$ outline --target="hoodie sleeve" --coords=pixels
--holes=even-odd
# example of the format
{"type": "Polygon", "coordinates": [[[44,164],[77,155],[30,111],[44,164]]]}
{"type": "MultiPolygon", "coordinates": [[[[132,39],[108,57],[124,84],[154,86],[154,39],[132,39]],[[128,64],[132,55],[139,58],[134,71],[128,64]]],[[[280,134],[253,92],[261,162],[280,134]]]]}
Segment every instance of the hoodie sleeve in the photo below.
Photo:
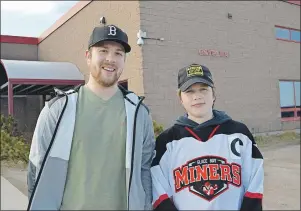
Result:
{"type": "Polygon", "coordinates": [[[242,156],[243,163],[242,170],[242,175],[244,175],[243,185],[245,190],[245,192],[240,210],[243,211],[251,210],[254,211],[262,211],[263,186],[264,180],[263,157],[255,142],[254,138],[250,131],[246,128],[246,142],[246,146],[244,154],[242,156]]]}
{"type": "Polygon", "coordinates": [[[170,160],[169,153],[166,146],[168,142],[167,141],[164,137],[164,133],[158,137],[156,141],[156,145],[155,149],[156,153],[155,157],[152,163],[151,171],[153,188],[153,206],[154,210],[177,210],[171,199],[173,191],[172,192],[172,187],[170,185],[168,177],[169,173],[169,166],[168,164],[170,160]]]}
{"type": "Polygon", "coordinates": [[[145,191],[146,196],[145,199],[145,205],[144,209],[147,210],[152,210],[152,204],[151,206],[152,198],[152,185],[150,168],[153,157],[155,145],[154,131],[153,129],[151,116],[149,114],[145,122],[144,129],[145,131],[143,148],[142,157],[141,174],[142,180],[142,184],[145,191]]]}
{"type": "Polygon", "coordinates": [[[50,107],[51,104],[58,99],[54,99],[47,104],[49,105],[45,105],[40,114],[37,121],[32,140],[30,152],[29,157],[28,170],[27,174],[28,196],[28,200],[31,197],[40,169],[43,160],[54,132],[57,120],[57,115],[55,115],[50,107]]]}

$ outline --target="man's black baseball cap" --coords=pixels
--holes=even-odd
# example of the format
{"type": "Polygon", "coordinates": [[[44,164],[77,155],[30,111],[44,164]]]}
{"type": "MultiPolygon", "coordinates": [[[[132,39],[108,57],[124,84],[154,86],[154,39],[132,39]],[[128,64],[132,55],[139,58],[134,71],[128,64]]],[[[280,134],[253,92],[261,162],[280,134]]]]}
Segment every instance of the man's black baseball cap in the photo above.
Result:
{"type": "Polygon", "coordinates": [[[202,65],[196,64],[192,64],[190,65],[185,67],[179,70],[178,75],[178,88],[183,92],[184,92],[192,85],[196,83],[202,83],[207,85],[211,87],[214,87],[214,85],[211,73],[207,67],[202,65]]]}
{"type": "Polygon", "coordinates": [[[128,43],[128,37],[126,33],[121,30],[121,29],[114,25],[105,25],[107,26],[95,27],[90,37],[88,45],[88,49],[96,44],[102,41],[114,41],[121,44],[124,48],[126,53],[130,52],[131,50],[131,48],[129,44],[128,43]]]}

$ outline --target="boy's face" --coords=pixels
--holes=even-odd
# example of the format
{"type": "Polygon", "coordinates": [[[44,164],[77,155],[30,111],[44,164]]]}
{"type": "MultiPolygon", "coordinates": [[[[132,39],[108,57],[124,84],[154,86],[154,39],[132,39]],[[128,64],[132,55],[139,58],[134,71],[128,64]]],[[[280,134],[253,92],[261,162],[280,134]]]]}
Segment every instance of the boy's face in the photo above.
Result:
{"type": "Polygon", "coordinates": [[[189,87],[185,92],[181,92],[180,98],[183,106],[187,112],[189,117],[193,117],[194,119],[207,117],[212,114],[212,108],[214,101],[215,97],[214,96],[213,89],[209,86],[205,84],[200,83],[196,83],[189,87]]]}

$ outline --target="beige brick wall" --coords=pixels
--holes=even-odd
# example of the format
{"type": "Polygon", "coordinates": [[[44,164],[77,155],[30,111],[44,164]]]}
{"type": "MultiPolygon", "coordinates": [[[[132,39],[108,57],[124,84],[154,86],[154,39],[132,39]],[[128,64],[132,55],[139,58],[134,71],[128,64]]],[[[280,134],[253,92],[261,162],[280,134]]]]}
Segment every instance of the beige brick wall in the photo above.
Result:
{"type": "Polygon", "coordinates": [[[81,71],[85,74],[85,78],[88,79],[88,72],[85,59],[85,53],[90,35],[94,27],[99,25],[99,20],[102,15],[107,19],[107,24],[115,24],[125,31],[127,32],[132,50],[128,56],[125,70],[120,79],[123,80],[128,79],[128,88],[140,95],[144,94],[142,75],[141,49],[136,44],[136,35],[139,29],[140,22],[139,1],[92,1],[92,2],[55,31],[48,37],[40,43],[38,47],[39,51],[39,60],[52,61],[67,61],[76,64],[81,71]]]}
{"type": "Polygon", "coordinates": [[[34,61],[38,59],[38,49],[37,45],[18,44],[12,43],[1,43],[1,59],[16,60],[27,60],[34,61]]]}
{"type": "Polygon", "coordinates": [[[141,21],[141,29],[147,32],[147,36],[155,38],[163,37],[166,41],[146,40],[142,47],[144,87],[146,99],[145,103],[150,107],[154,119],[161,123],[166,127],[172,124],[178,115],[184,113],[176,96],[178,69],[193,62],[204,64],[211,69],[216,83],[217,91],[217,98],[216,107],[225,111],[235,119],[246,123],[250,129],[255,132],[275,131],[285,129],[300,128],[300,122],[282,123],[280,117],[279,87],[278,80],[284,79],[300,80],[300,44],[275,40],[274,25],[280,25],[300,29],[300,7],[280,1],[193,1],[185,2],[173,1],[141,1],[140,5],[141,21]],[[229,52],[229,58],[201,56],[197,53],[199,49],[215,49],[229,52]],[[226,18],[228,13],[232,13],[233,19],[226,18]]]}

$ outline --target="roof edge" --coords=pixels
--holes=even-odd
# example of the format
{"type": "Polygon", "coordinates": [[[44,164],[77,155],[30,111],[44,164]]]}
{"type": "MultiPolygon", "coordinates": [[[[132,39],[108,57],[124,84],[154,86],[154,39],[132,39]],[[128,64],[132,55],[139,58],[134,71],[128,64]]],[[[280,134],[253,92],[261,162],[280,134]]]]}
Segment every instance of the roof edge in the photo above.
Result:
{"type": "Polygon", "coordinates": [[[0,35],[0,43],[5,43],[20,44],[37,45],[38,43],[38,38],[36,37],[29,37],[21,36],[5,35],[0,35]]]}
{"type": "Polygon", "coordinates": [[[38,44],[39,44],[60,27],[64,24],[70,19],[92,2],[92,0],[88,0],[90,1],[80,1],[76,4],[67,12],[61,17],[51,26],[38,37],[38,44]]]}

